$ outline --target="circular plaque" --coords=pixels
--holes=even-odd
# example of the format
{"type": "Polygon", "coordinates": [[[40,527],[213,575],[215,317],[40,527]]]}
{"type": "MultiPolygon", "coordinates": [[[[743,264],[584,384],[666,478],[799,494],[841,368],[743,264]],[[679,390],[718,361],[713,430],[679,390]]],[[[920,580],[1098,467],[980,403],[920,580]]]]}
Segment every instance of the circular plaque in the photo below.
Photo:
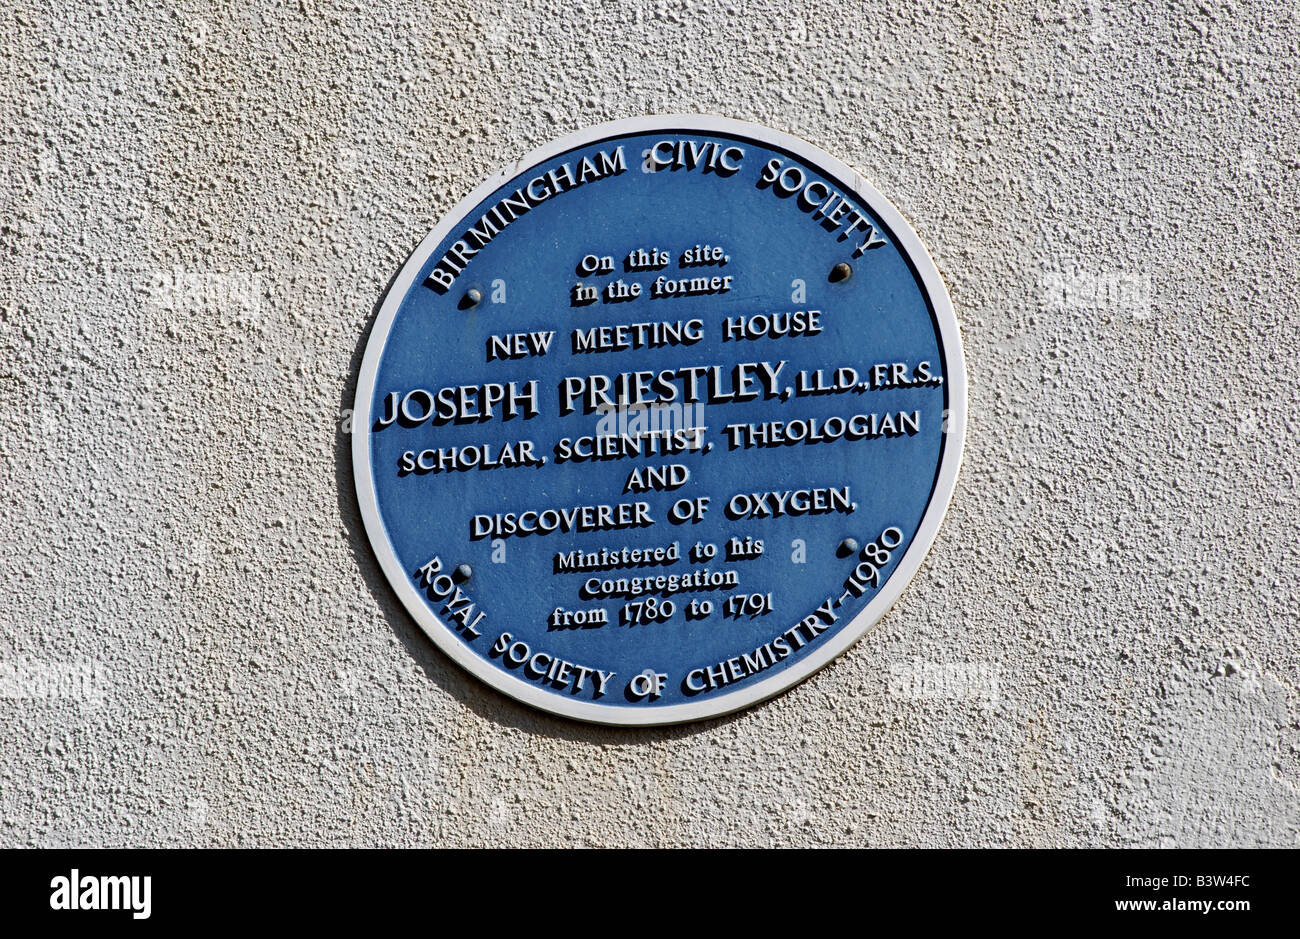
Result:
{"type": "Polygon", "coordinates": [[[936,267],[901,214],[855,172],[802,140],[754,125],[715,117],[667,116],[614,122],[566,137],[505,168],[466,198],[415,249],[386,296],[367,344],[357,390],[353,455],[360,509],[379,563],[409,612],[441,650],[480,679],[523,702],[571,718],[621,725],[667,724],[721,715],[778,694],[828,663],[882,616],[917,570],[934,539],[955,484],[965,426],[965,381],[958,327],[936,267]]]}

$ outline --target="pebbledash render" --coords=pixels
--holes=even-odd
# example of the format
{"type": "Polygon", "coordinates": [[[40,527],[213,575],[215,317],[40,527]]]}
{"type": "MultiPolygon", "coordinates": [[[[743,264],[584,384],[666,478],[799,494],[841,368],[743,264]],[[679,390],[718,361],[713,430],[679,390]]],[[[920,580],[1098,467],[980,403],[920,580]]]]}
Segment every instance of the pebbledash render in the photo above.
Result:
{"type": "MultiPolygon", "coordinates": [[[[5,603],[0,638],[0,844],[46,846],[500,845],[505,846],[1295,846],[1300,825],[1296,676],[1300,671],[1300,566],[1295,563],[1300,257],[1292,205],[1300,28],[1287,4],[967,4],[930,7],[751,0],[725,5],[504,3],[334,4],[94,5],[17,3],[5,20],[4,173],[0,175],[0,535],[5,603]],[[671,726],[612,727],[548,713],[489,686],[436,645],[389,582],[363,520],[352,453],[358,432],[409,438],[381,469],[411,487],[515,476],[527,502],[448,509],[469,555],[433,547],[453,612],[522,663],[506,672],[540,691],[548,672],[589,704],[601,670],[619,707],[651,707],[659,660],[624,669],[610,656],[567,655],[551,637],[635,637],[685,620],[619,623],[635,580],[733,570],[737,586],[654,598],[713,606],[700,631],[754,626],[754,644],[693,660],[664,687],[701,701],[763,681],[778,637],[820,644],[792,592],[885,533],[859,528],[878,489],[826,469],[835,452],[907,451],[934,428],[922,388],[778,397],[786,388],[837,389],[842,366],[873,384],[916,380],[911,357],[848,361],[853,342],[824,342],[844,320],[816,297],[861,289],[881,253],[846,209],[822,225],[865,182],[884,195],[926,248],[950,298],[969,382],[963,459],[942,527],[898,600],[848,649],[781,693],[727,714],[671,726]],[[464,404],[493,420],[382,429],[355,411],[363,361],[393,281],[422,240],[492,173],[567,135],[614,121],[672,114],[733,119],[800,139],[848,168],[842,180],[789,172],[794,156],[684,128],[659,149],[600,144],[527,192],[505,191],[437,254],[454,310],[431,324],[446,348],[482,335],[471,363],[425,354],[428,379],[377,393],[469,387],[464,404]],[[616,245],[613,210],[581,231],[588,249],[517,273],[556,281],[545,297],[479,277],[494,248],[614,187],[667,182],[734,186],[692,230],[616,245]],[[620,409],[613,383],[671,354],[681,367],[782,362],[774,400],[719,404],[656,401],[620,409]],[[473,516],[640,503],[656,523],[561,546],[561,533],[470,539],[473,516]],[[754,291],[768,256],[704,231],[713,225],[843,255],[783,293],[754,291]],[[666,519],[708,460],[759,463],[711,501],[700,524],[666,519]],[[853,514],[725,519],[732,496],[766,507],[848,484],[853,514]],[[574,475],[642,469],[627,493],[546,491],[561,438],[574,475]],[[476,585],[535,556],[562,590],[540,606],[531,569],[485,593],[476,585]],[[582,364],[537,386],[538,418],[522,417],[533,362],[582,364]],[[836,522],[840,540],[769,538],[761,528],[836,522]],[[755,565],[778,562],[808,579],[757,590],[755,565]],[[521,414],[505,422],[487,386],[513,381],[521,414]],[[780,221],[758,232],[727,208],[744,203],[780,221]],[[483,245],[464,236],[508,197],[483,245]],[[818,365],[795,360],[799,344],[835,345],[818,365]],[[575,377],[572,415],[557,416],[564,377],[575,377]],[[788,484],[760,464],[776,454],[791,468],[788,484]],[[732,524],[738,541],[690,534],[732,524]],[[527,611],[532,637],[504,623],[527,611]]],[[[745,391],[769,392],[758,368],[744,372],[745,391]]]]}

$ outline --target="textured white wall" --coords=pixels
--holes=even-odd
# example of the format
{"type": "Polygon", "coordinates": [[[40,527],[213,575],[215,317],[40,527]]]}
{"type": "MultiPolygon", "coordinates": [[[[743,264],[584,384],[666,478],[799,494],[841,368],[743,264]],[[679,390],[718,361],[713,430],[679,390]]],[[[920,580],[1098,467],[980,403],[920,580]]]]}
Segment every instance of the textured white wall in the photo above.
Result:
{"type": "Polygon", "coordinates": [[[7,845],[1296,845],[1300,822],[1297,324],[1300,21],[1294,3],[723,3],[273,3],[50,4],[7,2],[0,30],[0,337],[0,583],[0,844],[7,845]],[[954,503],[931,557],[896,608],[847,655],[783,697],[725,720],[658,731],[619,731],[569,723],[513,704],[457,670],[412,624],[377,569],[358,519],[344,422],[372,309],[413,244],[487,173],[566,131],[618,117],[665,112],[716,112],[798,134],[857,168],[903,211],[933,251],[962,322],[971,387],[967,455],[954,503]]]}

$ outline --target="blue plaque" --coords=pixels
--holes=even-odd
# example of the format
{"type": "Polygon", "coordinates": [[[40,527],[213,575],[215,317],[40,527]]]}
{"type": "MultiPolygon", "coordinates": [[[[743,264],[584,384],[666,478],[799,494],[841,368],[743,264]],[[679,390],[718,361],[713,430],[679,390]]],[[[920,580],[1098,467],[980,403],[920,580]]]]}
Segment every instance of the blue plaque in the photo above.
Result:
{"type": "Polygon", "coordinates": [[[965,426],[965,381],[958,326],[936,267],[902,216],[853,170],[801,140],[755,125],[711,117],[666,116],[615,122],[566,137],[505,168],[462,201],[417,248],[388,292],[368,341],[357,390],[353,455],[360,508],[378,561],[407,609],[438,647],[480,679],[521,701],[570,718],[619,725],[667,724],[722,715],[782,692],[832,660],[882,616],[917,570],[934,539],[956,482],[965,426]]]}

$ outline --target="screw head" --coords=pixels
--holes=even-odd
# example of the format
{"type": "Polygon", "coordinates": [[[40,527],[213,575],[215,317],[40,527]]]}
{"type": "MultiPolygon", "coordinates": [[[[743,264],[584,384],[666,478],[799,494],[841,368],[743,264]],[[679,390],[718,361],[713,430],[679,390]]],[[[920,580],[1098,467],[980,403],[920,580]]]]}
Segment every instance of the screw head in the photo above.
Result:
{"type": "Polygon", "coordinates": [[[837,554],[842,557],[847,557],[857,552],[860,547],[859,542],[854,538],[850,537],[843,540],[837,548],[837,554]]]}
{"type": "Polygon", "coordinates": [[[458,583],[463,583],[467,581],[471,578],[473,572],[471,567],[468,563],[463,563],[454,569],[452,576],[453,580],[458,583]]]}
{"type": "Polygon", "coordinates": [[[840,262],[832,268],[828,279],[832,282],[841,282],[850,278],[852,274],[852,268],[847,262],[840,262]]]}
{"type": "Polygon", "coordinates": [[[476,288],[470,288],[465,295],[465,303],[469,306],[476,306],[482,301],[482,294],[480,290],[476,288]]]}

